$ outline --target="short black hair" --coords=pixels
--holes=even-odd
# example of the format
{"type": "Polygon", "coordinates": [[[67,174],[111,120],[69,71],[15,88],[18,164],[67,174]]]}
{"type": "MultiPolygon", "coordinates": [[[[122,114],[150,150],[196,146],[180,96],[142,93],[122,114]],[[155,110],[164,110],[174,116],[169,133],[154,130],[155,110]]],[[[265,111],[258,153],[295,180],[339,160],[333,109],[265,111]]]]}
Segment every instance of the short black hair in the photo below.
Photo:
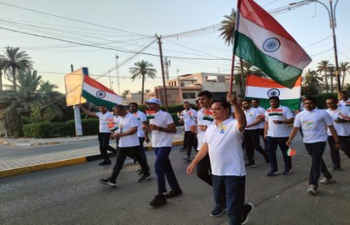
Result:
{"type": "Polygon", "coordinates": [[[276,100],[280,101],[279,97],[277,96],[272,96],[269,98],[269,102],[271,100],[276,100]]]}
{"type": "Polygon", "coordinates": [[[246,102],[245,101],[251,104],[251,100],[247,99],[243,99],[242,102],[246,102]]]}
{"type": "Polygon", "coordinates": [[[314,97],[310,96],[306,96],[303,100],[304,103],[307,99],[308,100],[311,101],[316,104],[317,103],[317,99],[314,97]]]}
{"type": "Polygon", "coordinates": [[[260,103],[260,100],[256,98],[252,99],[252,101],[258,101],[256,102],[260,103]]]}
{"type": "Polygon", "coordinates": [[[225,100],[217,100],[213,102],[213,104],[216,103],[221,103],[221,106],[225,109],[229,109],[229,114],[231,114],[231,104],[225,100]]]}
{"type": "Polygon", "coordinates": [[[338,93],[343,94],[344,94],[348,95],[347,91],[341,91],[338,93]]]}
{"type": "Polygon", "coordinates": [[[211,92],[207,90],[204,90],[200,92],[197,94],[197,97],[205,96],[209,98],[213,98],[213,96],[211,92]]]}
{"type": "Polygon", "coordinates": [[[120,104],[121,105],[117,105],[113,108],[116,109],[118,108],[119,110],[123,110],[127,108],[125,106],[120,104]]]}
{"type": "Polygon", "coordinates": [[[138,107],[138,104],[135,102],[131,102],[130,104],[129,102],[129,106],[132,105],[136,105],[134,106],[138,107]]]}
{"type": "Polygon", "coordinates": [[[333,96],[329,96],[329,98],[328,96],[326,100],[330,99],[328,100],[334,100],[336,102],[339,100],[337,98],[333,96]]]}

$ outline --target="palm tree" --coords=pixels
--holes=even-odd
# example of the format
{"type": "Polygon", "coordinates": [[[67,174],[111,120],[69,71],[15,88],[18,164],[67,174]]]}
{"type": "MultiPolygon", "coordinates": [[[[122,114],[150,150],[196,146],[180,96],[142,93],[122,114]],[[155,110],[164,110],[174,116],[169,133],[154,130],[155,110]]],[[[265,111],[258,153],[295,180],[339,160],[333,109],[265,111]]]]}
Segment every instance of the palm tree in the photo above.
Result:
{"type": "MultiPolygon", "coordinates": [[[[235,29],[236,21],[236,17],[237,15],[234,9],[232,9],[231,13],[228,17],[228,15],[224,16],[225,20],[221,21],[222,26],[219,30],[221,31],[220,36],[224,39],[226,44],[230,45],[233,44],[234,40],[235,29]]],[[[245,75],[242,73],[238,74],[234,75],[234,60],[234,55],[232,55],[231,75],[233,74],[235,78],[235,84],[239,84],[240,86],[241,91],[241,95],[244,96],[245,90],[244,85],[245,87],[245,75]]],[[[241,68],[240,71],[244,71],[243,67],[244,63],[242,59],[240,57],[240,64],[241,68]]]]}
{"type": "Polygon", "coordinates": [[[0,91],[4,90],[2,89],[3,87],[3,83],[2,78],[3,72],[5,65],[4,56],[2,55],[0,55],[0,91]]]}
{"type": "Polygon", "coordinates": [[[329,63],[329,60],[324,60],[320,62],[319,61],[317,68],[317,70],[316,71],[321,73],[324,72],[324,77],[323,75],[324,79],[325,77],[326,89],[327,94],[329,90],[328,81],[328,75],[329,67],[333,65],[329,63]]]}
{"type": "Polygon", "coordinates": [[[122,97],[125,98],[126,98],[127,95],[130,94],[130,90],[124,90],[122,94],[122,97]]]}
{"type": "Polygon", "coordinates": [[[144,102],[144,85],[146,77],[146,76],[150,78],[154,79],[156,75],[157,70],[153,68],[153,64],[149,63],[148,64],[148,61],[141,60],[143,61],[134,63],[134,67],[129,68],[129,72],[133,75],[132,76],[131,78],[133,82],[137,77],[142,79],[141,101],[141,104],[145,103],[144,102]]]}
{"type": "Polygon", "coordinates": [[[28,70],[32,68],[32,63],[31,59],[28,54],[24,51],[20,51],[19,48],[7,47],[5,53],[4,65],[4,69],[10,72],[7,77],[7,79],[11,82],[12,82],[14,90],[16,91],[17,89],[17,75],[19,70],[28,70]]]}
{"type": "Polygon", "coordinates": [[[239,64],[239,65],[234,68],[236,72],[235,77],[235,84],[240,84],[241,89],[241,93],[245,93],[244,87],[245,85],[246,79],[248,74],[253,74],[261,77],[265,76],[267,76],[260,71],[262,70],[260,70],[252,64],[246,61],[244,61],[242,60],[239,64]]]}
{"type": "Polygon", "coordinates": [[[315,70],[308,69],[305,73],[304,81],[303,79],[304,85],[302,85],[307,87],[307,94],[317,94],[320,92],[319,88],[322,83],[323,80],[322,77],[319,77],[318,74],[315,70]]]}
{"type": "Polygon", "coordinates": [[[53,89],[57,88],[59,87],[55,84],[52,84],[48,81],[45,81],[41,82],[39,91],[43,93],[49,93],[53,91],[53,89]]]}
{"type": "Polygon", "coordinates": [[[347,73],[349,72],[350,68],[350,62],[341,62],[340,64],[340,68],[339,68],[342,73],[342,84],[341,86],[343,89],[344,85],[345,79],[347,73]]]}

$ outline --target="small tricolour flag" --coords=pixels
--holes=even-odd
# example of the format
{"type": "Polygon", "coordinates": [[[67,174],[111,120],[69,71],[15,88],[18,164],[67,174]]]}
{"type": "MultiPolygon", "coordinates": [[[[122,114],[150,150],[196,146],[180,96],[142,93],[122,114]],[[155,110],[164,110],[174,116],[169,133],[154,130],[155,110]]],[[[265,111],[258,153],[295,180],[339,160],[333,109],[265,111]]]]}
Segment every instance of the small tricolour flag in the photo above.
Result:
{"type": "Polygon", "coordinates": [[[204,110],[203,115],[203,120],[206,120],[212,122],[214,120],[212,111],[210,110],[204,110]]]}
{"type": "Polygon", "coordinates": [[[88,76],[84,76],[82,95],[87,101],[88,102],[92,103],[97,106],[103,105],[105,106],[110,110],[116,105],[120,104],[122,101],[122,97],[119,96],[111,90],[103,85],[92,78],[88,76]]]}
{"type": "Polygon", "coordinates": [[[146,110],[146,113],[147,119],[154,119],[155,117],[156,111],[152,110],[146,110]]]}
{"type": "Polygon", "coordinates": [[[312,61],[308,55],[303,49],[285,29],[267,12],[252,0],[238,0],[238,8],[234,44],[234,54],[253,64],[267,74],[274,80],[280,84],[287,87],[292,88],[305,67],[312,61]]]}
{"type": "Polygon", "coordinates": [[[266,109],[270,107],[269,98],[273,96],[277,96],[280,100],[280,104],[289,108],[293,110],[299,109],[300,104],[301,88],[301,77],[298,78],[295,84],[292,89],[290,89],[279,84],[271,79],[267,78],[259,77],[254,75],[248,74],[246,81],[246,93],[245,95],[247,99],[259,99],[260,102],[260,106],[266,109]]]}

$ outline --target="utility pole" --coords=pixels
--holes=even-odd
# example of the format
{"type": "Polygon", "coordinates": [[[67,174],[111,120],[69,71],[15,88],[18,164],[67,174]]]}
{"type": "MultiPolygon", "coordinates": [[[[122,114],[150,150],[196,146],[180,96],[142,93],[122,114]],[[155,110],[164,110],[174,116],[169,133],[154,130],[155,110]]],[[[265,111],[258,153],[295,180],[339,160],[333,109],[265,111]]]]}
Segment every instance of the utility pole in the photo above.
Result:
{"type": "Polygon", "coordinates": [[[117,86],[118,90],[117,88],[117,94],[120,95],[121,95],[120,85],[119,74],[119,69],[118,58],[119,58],[117,54],[116,55],[116,72],[117,86]]]}
{"type": "Polygon", "coordinates": [[[168,111],[168,106],[167,95],[165,79],[164,69],[163,60],[162,47],[161,36],[158,36],[156,33],[155,36],[157,39],[158,44],[159,46],[159,50],[161,66],[162,74],[163,86],[164,94],[165,106],[165,110],[168,111]]]}
{"type": "MultiPolygon", "coordinates": [[[[81,136],[83,135],[82,128],[81,118],[80,109],[78,105],[74,105],[73,108],[74,113],[75,129],[75,133],[77,138],[79,137],[77,136],[81,136]]],[[[72,63],[71,66],[71,72],[74,72],[74,68],[72,63]]],[[[84,77],[83,80],[84,82],[84,77]]]]}

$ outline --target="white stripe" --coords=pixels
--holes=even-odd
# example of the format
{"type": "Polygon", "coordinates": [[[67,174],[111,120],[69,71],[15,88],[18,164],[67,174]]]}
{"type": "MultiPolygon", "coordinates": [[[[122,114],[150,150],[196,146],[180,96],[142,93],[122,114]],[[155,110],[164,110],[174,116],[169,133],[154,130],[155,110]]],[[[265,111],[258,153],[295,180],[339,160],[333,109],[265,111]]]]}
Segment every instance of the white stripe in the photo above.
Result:
{"type": "Polygon", "coordinates": [[[239,22],[239,32],[245,35],[251,39],[255,44],[257,48],[265,54],[270,56],[285,63],[293,66],[298,68],[302,70],[311,62],[310,58],[298,44],[298,43],[289,40],[268,30],[261,27],[241,16],[239,22]],[[272,52],[268,52],[263,49],[263,43],[269,38],[276,38],[280,41],[281,47],[276,51],[272,52]]]}
{"type": "MultiPolygon", "coordinates": [[[[269,90],[274,89],[272,88],[267,88],[251,86],[247,86],[246,95],[247,96],[254,98],[268,99],[269,97],[267,94],[269,90]]],[[[299,87],[295,87],[291,89],[287,88],[274,88],[277,89],[280,91],[279,99],[282,100],[291,99],[295,99],[300,98],[300,85],[299,87]]]]}
{"type": "Polygon", "coordinates": [[[97,98],[103,99],[103,100],[119,104],[122,102],[122,98],[119,96],[115,94],[111,94],[110,92],[103,91],[107,94],[106,95],[104,98],[97,97],[96,94],[100,89],[98,89],[84,82],[83,86],[83,90],[87,91],[89,93],[97,98]]]}

